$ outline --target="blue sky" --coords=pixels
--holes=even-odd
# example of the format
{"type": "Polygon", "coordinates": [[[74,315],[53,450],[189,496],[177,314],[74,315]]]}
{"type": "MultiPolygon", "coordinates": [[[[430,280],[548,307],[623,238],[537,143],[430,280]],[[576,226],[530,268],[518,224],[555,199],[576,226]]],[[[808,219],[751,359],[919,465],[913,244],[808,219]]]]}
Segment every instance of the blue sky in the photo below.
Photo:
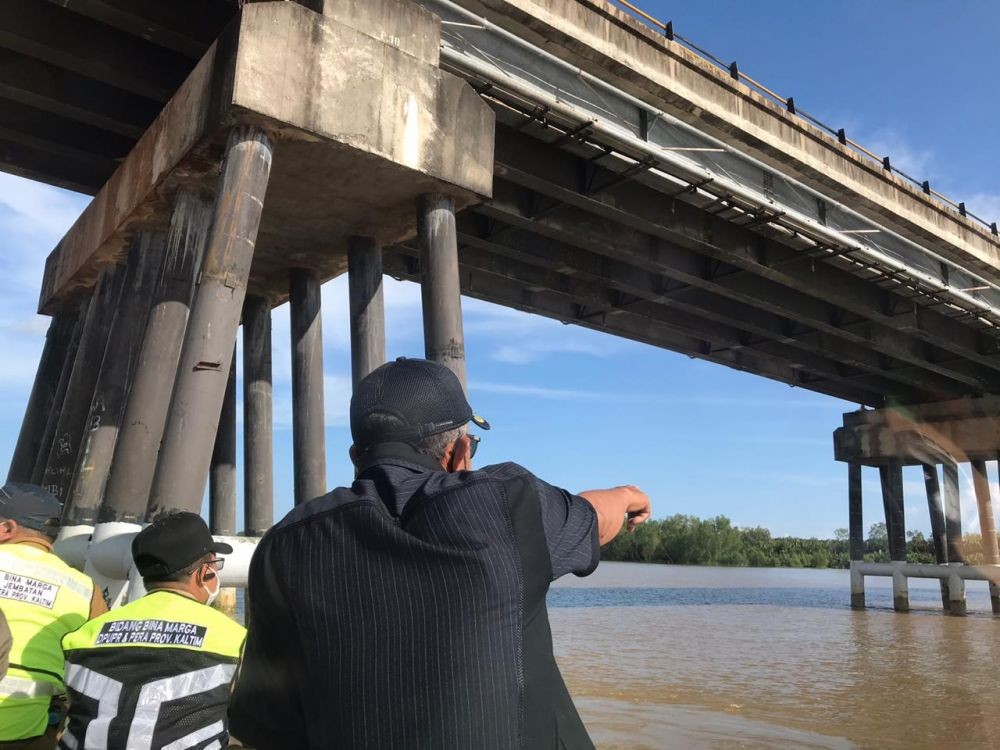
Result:
{"type": "MultiPolygon", "coordinates": [[[[781,535],[827,536],[846,523],[846,467],[833,461],[831,432],[853,405],[671,353],[471,300],[464,301],[472,405],[493,423],[476,456],[482,462],[517,460],[547,480],[575,490],[635,482],[650,493],[656,514],[727,515],[740,525],[762,525],[781,535]]],[[[1000,5],[987,2],[940,3],[849,0],[832,7],[800,2],[723,2],[674,4],[647,0],[641,5],[656,17],[673,20],[676,30],[779,92],[794,96],[800,107],[892,159],[895,164],[992,219],[1000,219],[1000,142],[995,135],[1000,113],[995,81],[1000,5]]],[[[44,259],[87,202],[88,198],[0,173],[0,353],[0,470],[8,463],[48,322],[34,312],[44,259]]],[[[349,395],[349,348],[345,278],[324,285],[328,473],[331,485],[349,481],[347,406],[349,395]]],[[[291,507],[290,374],[287,309],[279,308],[274,315],[276,511],[280,516],[291,507]]],[[[386,280],[389,356],[422,355],[418,286],[386,280]]],[[[907,527],[928,530],[926,504],[919,472],[906,472],[907,527]]],[[[866,473],[865,525],[882,520],[876,475],[866,473]]],[[[970,487],[965,487],[966,527],[977,528],[970,487]]]]}

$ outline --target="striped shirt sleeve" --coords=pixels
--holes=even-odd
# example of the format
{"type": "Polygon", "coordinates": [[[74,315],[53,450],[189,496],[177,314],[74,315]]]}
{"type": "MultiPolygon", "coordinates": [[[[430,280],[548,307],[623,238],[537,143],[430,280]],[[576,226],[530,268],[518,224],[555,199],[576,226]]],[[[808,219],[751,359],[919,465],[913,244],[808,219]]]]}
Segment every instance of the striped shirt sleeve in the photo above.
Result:
{"type": "Polygon", "coordinates": [[[587,576],[595,570],[600,560],[600,550],[597,517],[594,508],[583,498],[535,478],[542,514],[542,521],[550,556],[554,580],[568,573],[572,573],[578,576],[587,576]]]}

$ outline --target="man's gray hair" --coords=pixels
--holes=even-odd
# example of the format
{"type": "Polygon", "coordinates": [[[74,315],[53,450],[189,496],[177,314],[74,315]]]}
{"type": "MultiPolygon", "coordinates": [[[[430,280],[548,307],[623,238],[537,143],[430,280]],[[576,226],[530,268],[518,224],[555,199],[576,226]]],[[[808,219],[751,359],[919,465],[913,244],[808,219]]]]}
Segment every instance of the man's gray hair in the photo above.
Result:
{"type": "Polygon", "coordinates": [[[414,447],[417,452],[428,455],[437,460],[442,459],[449,445],[461,438],[465,433],[465,426],[425,437],[415,443],[414,447]]]}

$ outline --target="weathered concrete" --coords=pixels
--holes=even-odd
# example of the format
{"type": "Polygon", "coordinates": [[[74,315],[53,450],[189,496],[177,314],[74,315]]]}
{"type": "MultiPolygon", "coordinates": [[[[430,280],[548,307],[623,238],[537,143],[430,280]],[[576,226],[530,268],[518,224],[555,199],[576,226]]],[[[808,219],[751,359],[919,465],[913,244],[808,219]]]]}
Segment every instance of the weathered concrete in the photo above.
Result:
{"type": "MultiPolygon", "coordinates": [[[[933,465],[923,464],[923,470],[931,527],[931,536],[934,548],[936,563],[943,564],[948,562],[944,506],[941,491],[937,467],[933,465]]],[[[949,599],[946,580],[942,579],[940,583],[943,607],[947,611],[949,604],[949,599]]]]}
{"type": "Polygon", "coordinates": [[[348,246],[349,306],[351,336],[352,380],[354,386],[365,376],[386,361],[382,249],[377,241],[369,237],[351,237],[348,246]]]}
{"type": "Polygon", "coordinates": [[[248,296],[244,304],[243,321],[243,428],[244,450],[244,533],[248,536],[262,535],[273,523],[273,417],[271,331],[271,306],[265,298],[248,296]]]}
{"type": "Polygon", "coordinates": [[[231,131],[208,243],[201,268],[201,277],[194,299],[182,349],[168,417],[147,509],[150,518],[172,510],[200,511],[210,468],[211,454],[226,389],[236,333],[238,328],[272,159],[271,141],[261,129],[250,126],[240,126],[231,131]]]}
{"type": "Polygon", "coordinates": [[[164,258],[165,232],[144,230],[135,234],[128,257],[125,279],[113,321],[108,332],[108,339],[87,422],[87,427],[78,453],[76,467],[63,512],[63,523],[70,525],[94,524],[98,519],[133,376],[138,362],[152,292],[164,258]]]}
{"type": "Polygon", "coordinates": [[[326,493],[326,455],[321,290],[318,276],[314,271],[306,269],[294,269],[290,272],[289,289],[292,361],[292,379],[294,498],[296,505],[326,493]]]}
{"type": "Polygon", "coordinates": [[[888,223],[898,232],[962,262],[971,263],[983,272],[995,273],[1000,263],[1000,241],[986,227],[960,216],[957,211],[923,194],[920,188],[886,172],[880,164],[839,143],[837,139],[757,93],[676,42],[672,42],[605,0],[457,0],[457,4],[469,9],[584,70],[725,141],[872,218],[888,223]]]}
{"type": "Polygon", "coordinates": [[[49,415],[53,409],[62,371],[72,367],[72,361],[68,359],[74,330],[78,316],[76,309],[56,314],[50,322],[44,345],[7,475],[7,482],[30,482],[42,443],[49,415]]]}
{"type": "Polygon", "coordinates": [[[111,521],[142,522],[144,518],[169,407],[168,394],[172,392],[192,298],[212,217],[212,203],[197,193],[182,190],[176,197],[169,227],[163,262],[152,300],[138,361],[105,492],[100,520],[111,521]]]}
{"type": "Polygon", "coordinates": [[[450,196],[460,208],[489,194],[492,180],[493,113],[465,82],[436,68],[439,27],[436,17],[402,0],[382,0],[378,3],[338,3],[332,18],[315,14],[294,3],[252,3],[204,57],[120,167],[49,258],[39,306],[46,311],[92,285],[99,265],[120,256],[132,227],[165,216],[170,207],[163,198],[178,184],[211,186],[226,131],[235,124],[247,121],[278,133],[267,206],[262,217],[250,287],[254,293],[271,293],[276,302],[286,295],[289,267],[313,267],[324,281],[346,269],[344,248],[349,235],[367,235],[389,244],[413,235],[412,205],[417,196],[434,191],[450,196]]]}
{"type": "Polygon", "coordinates": [[[946,462],[942,467],[946,521],[947,548],[947,556],[949,563],[965,563],[962,540],[962,522],[960,489],[957,464],[953,462],[946,462]]]}
{"type": "MultiPolygon", "coordinates": [[[[862,467],[858,464],[849,464],[848,473],[849,524],[848,528],[849,550],[849,560],[854,561],[862,561],[864,557],[864,542],[862,480],[862,467]]],[[[863,583],[857,589],[852,576],[851,607],[864,609],[865,605],[865,597],[863,583]]]]}
{"type": "MultiPolygon", "coordinates": [[[[899,462],[893,462],[879,468],[888,539],[888,548],[890,560],[894,563],[906,563],[906,543],[902,467],[899,462]]],[[[908,589],[905,576],[893,574],[893,588],[894,610],[899,611],[908,611],[908,589]]]]}

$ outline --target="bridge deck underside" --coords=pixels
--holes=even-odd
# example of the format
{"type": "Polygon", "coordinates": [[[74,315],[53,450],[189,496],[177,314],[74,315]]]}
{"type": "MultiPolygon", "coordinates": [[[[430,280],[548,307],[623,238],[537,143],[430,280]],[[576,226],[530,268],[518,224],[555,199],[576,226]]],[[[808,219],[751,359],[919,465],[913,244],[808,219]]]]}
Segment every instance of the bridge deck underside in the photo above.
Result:
{"type": "MultiPolygon", "coordinates": [[[[494,199],[460,214],[458,221],[463,294],[657,346],[861,404],[879,406],[889,402],[915,403],[997,392],[1000,382],[1000,344],[993,329],[974,316],[929,298],[905,280],[860,265],[855,260],[814,249],[719,201],[709,201],[690,190],[669,190],[639,166],[584,141],[498,108],[494,199]]],[[[418,254],[414,245],[401,245],[386,252],[386,272],[400,278],[419,280],[418,254]]]]}

